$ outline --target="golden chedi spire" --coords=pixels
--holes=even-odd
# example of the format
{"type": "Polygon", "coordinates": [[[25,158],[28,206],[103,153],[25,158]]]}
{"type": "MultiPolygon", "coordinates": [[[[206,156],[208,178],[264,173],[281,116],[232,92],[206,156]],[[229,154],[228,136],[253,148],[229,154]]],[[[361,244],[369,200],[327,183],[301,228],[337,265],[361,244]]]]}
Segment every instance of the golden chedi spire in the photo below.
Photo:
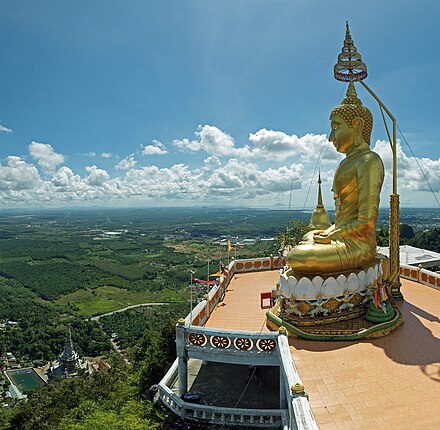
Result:
{"type": "Polygon", "coordinates": [[[344,82],[350,81],[355,76],[357,80],[363,80],[368,76],[366,64],[362,60],[362,56],[358,51],[351,37],[350,29],[347,20],[346,22],[346,33],[344,43],[341,54],[338,55],[338,60],[334,68],[334,75],[335,79],[344,82]]]}
{"type": "Polygon", "coordinates": [[[327,211],[324,207],[322,199],[321,182],[320,172],[318,178],[318,202],[316,208],[312,214],[309,226],[312,230],[317,229],[327,229],[331,225],[327,211]]]}

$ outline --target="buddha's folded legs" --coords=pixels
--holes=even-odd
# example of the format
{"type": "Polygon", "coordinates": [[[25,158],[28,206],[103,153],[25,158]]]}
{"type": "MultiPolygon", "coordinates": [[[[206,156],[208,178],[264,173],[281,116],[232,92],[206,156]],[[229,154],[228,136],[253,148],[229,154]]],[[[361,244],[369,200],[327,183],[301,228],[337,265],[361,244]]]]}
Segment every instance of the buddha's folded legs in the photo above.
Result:
{"type": "Polygon", "coordinates": [[[333,241],[329,244],[319,244],[311,242],[303,242],[292,249],[287,256],[287,264],[295,272],[310,274],[324,274],[340,272],[362,267],[370,262],[374,257],[376,253],[376,248],[368,243],[356,241],[350,241],[346,242],[338,241],[333,241]]]}
{"type": "Polygon", "coordinates": [[[345,249],[345,244],[341,243],[323,244],[304,243],[297,246],[290,251],[287,256],[287,265],[296,272],[305,273],[313,273],[313,274],[338,272],[349,269],[343,263],[343,256],[346,254],[345,249]]]}

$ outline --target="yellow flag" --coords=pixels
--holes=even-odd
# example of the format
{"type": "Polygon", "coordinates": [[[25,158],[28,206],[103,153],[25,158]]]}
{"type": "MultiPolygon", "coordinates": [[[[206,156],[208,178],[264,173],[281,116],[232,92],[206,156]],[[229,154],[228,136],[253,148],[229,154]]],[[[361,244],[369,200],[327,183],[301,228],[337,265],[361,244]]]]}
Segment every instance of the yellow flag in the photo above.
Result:
{"type": "Polygon", "coordinates": [[[210,277],[219,277],[224,275],[222,273],[220,269],[219,271],[215,273],[210,275],[210,277]]]}
{"type": "Polygon", "coordinates": [[[228,254],[233,248],[231,245],[230,240],[228,240],[228,254]]]}

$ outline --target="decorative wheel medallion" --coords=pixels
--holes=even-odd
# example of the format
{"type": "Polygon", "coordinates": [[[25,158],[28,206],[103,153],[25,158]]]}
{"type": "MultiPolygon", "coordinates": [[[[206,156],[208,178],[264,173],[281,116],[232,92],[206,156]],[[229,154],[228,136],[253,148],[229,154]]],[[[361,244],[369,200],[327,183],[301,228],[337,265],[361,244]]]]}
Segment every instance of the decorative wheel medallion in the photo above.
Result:
{"type": "Polygon", "coordinates": [[[253,341],[251,339],[247,338],[235,338],[233,342],[235,347],[236,348],[240,350],[248,350],[252,349],[253,345],[253,341]]]}
{"type": "Polygon", "coordinates": [[[222,349],[228,348],[231,344],[231,340],[228,337],[224,336],[213,336],[210,338],[210,342],[212,346],[217,348],[222,349]]]}
{"type": "Polygon", "coordinates": [[[202,347],[206,345],[207,341],[207,337],[203,334],[197,333],[189,333],[188,337],[188,341],[192,344],[196,346],[202,347]]]}
{"type": "Polygon", "coordinates": [[[259,339],[256,344],[257,348],[261,351],[268,351],[266,352],[272,351],[276,349],[277,345],[276,341],[273,339],[259,339]]]}

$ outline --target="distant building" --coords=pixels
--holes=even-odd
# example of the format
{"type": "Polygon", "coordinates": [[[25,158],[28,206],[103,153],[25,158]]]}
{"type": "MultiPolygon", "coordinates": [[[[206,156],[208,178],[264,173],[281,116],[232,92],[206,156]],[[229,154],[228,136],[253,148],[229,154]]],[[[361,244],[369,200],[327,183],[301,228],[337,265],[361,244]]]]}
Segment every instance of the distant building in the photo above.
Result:
{"type": "Polygon", "coordinates": [[[68,337],[67,337],[64,349],[59,355],[59,364],[68,374],[75,373],[76,367],[79,367],[80,363],[80,359],[78,353],[74,349],[73,343],[71,337],[71,331],[69,326],[68,333],[68,337]]]}
{"type": "Polygon", "coordinates": [[[70,377],[75,376],[78,369],[81,368],[87,369],[87,361],[80,358],[79,354],[75,351],[73,343],[71,336],[71,330],[69,326],[68,334],[63,351],[59,354],[58,361],[53,362],[50,366],[48,372],[49,378],[64,377],[70,377]]]}
{"type": "Polygon", "coordinates": [[[20,364],[18,363],[16,358],[11,352],[7,352],[6,354],[7,362],[7,367],[11,369],[15,369],[20,368],[20,364]]]}
{"type": "Polygon", "coordinates": [[[107,361],[103,360],[100,361],[92,365],[92,367],[95,371],[99,371],[106,370],[110,369],[111,366],[110,365],[107,361]]]}
{"type": "Polygon", "coordinates": [[[255,239],[242,239],[241,242],[243,245],[253,245],[257,243],[257,240],[255,239]]]}
{"type": "Polygon", "coordinates": [[[18,325],[18,322],[14,321],[7,320],[5,323],[7,325],[14,326],[18,325]]]}
{"type": "MultiPolygon", "coordinates": [[[[415,266],[421,265],[424,269],[429,268],[440,266],[440,253],[428,250],[422,249],[407,245],[400,245],[400,263],[415,266]]],[[[389,247],[378,247],[378,252],[386,256],[389,256],[389,247]]]]}

